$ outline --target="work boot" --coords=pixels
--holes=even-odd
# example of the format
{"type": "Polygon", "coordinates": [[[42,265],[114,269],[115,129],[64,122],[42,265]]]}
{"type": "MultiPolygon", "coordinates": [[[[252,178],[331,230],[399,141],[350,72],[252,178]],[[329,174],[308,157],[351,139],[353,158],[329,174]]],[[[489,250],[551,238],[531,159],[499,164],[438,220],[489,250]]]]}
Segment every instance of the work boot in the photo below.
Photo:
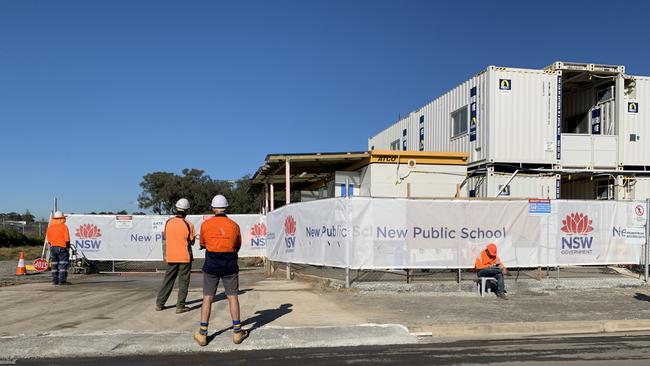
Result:
{"type": "Polygon", "coordinates": [[[156,311],[160,311],[164,310],[164,305],[160,305],[156,304],[155,309],[156,311]]]}
{"type": "Polygon", "coordinates": [[[187,306],[184,305],[180,307],[176,307],[176,314],[180,314],[183,313],[190,311],[190,308],[187,306]]]}
{"type": "Polygon", "coordinates": [[[505,293],[498,293],[496,296],[501,299],[504,300],[509,300],[509,299],[506,295],[505,293]]]}
{"type": "Polygon", "coordinates": [[[250,333],[246,330],[243,330],[242,328],[242,330],[233,334],[233,341],[235,344],[239,344],[243,342],[243,340],[247,338],[249,334],[250,333]]]}
{"type": "Polygon", "coordinates": [[[193,336],[194,340],[198,343],[199,346],[206,346],[208,342],[207,339],[207,334],[202,334],[198,331],[196,332],[195,332],[193,336]]]}

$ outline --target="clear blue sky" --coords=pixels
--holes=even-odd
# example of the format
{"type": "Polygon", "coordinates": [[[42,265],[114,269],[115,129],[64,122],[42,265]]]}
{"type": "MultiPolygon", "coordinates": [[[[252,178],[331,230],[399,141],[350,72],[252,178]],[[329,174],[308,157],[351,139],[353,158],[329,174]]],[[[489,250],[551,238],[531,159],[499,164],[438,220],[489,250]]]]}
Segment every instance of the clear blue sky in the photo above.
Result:
{"type": "Polygon", "coordinates": [[[650,29],[647,18],[650,8],[647,1],[565,1],[560,3],[533,1],[302,1],[58,1],[0,0],[0,148],[3,164],[0,179],[0,212],[30,210],[38,216],[46,216],[56,195],[64,211],[136,210],[142,175],[155,171],[179,172],[184,168],[200,168],[216,179],[234,179],[254,172],[268,153],[365,150],[368,138],[395,121],[398,116],[422,105],[491,64],[518,67],[541,68],[556,60],[625,64],[629,74],[650,75],[650,29]]]}

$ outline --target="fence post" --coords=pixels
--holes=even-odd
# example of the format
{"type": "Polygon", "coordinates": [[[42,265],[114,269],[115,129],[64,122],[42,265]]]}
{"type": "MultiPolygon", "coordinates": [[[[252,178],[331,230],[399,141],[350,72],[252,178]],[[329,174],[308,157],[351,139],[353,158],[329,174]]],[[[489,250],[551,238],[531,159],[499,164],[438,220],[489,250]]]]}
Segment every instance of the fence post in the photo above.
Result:
{"type": "MultiPolygon", "coordinates": [[[[350,288],[350,244],[348,239],[346,245],[346,257],[345,278],[345,288],[350,288]]],[[[345,184],[345,188],[346,210],[346,223],[349,228],[349,204],[350,194],[349,187],[350,189],[349,182],[349,177],[346,177],[345,184]]]]}
{"type": "Polygon", "coordinates": [[[650,262],[650,241],[649,243],[650,237],[650,212],[647,211],[650,209],[650,198],[646,198],[645,203],[645,269],[643,272],[643,276],[645,279],[646,286],[648,283],[648,262],[650,262]]]}

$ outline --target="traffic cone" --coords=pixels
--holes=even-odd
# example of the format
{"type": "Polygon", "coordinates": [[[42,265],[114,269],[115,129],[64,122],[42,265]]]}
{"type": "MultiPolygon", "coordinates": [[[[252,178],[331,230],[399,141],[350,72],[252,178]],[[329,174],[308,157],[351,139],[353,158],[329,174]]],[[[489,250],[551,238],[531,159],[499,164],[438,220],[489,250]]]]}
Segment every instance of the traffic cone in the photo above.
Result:
{"type": "Polygon", "coordinates": [[[25,275],[27,274],[26,269],[24,256],[24,252],[22,250],[19,255],[19,257],[18,266],[17,266],[15,275],[25,275]]]}

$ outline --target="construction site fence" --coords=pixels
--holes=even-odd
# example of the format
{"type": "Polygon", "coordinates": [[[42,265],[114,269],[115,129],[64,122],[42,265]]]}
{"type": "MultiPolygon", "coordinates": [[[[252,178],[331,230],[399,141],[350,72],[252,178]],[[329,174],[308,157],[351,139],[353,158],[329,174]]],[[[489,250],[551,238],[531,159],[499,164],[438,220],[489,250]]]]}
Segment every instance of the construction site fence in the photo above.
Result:
{"type": "Polygon", "coordinates": [[[475,260],[489,243],[496,243],[500,259],[510,268],[555,268],[576,266],[643,265],[647,273],[648,253],[648,201],[512,200],[426,200],[349,197],[322,200],[286,205],[267,214],[266,254],[269,260],[295,266],[302,265],[342,268],[349,270],[410,270],[425,269],[456,270],[473,268],[475,260]]]}

